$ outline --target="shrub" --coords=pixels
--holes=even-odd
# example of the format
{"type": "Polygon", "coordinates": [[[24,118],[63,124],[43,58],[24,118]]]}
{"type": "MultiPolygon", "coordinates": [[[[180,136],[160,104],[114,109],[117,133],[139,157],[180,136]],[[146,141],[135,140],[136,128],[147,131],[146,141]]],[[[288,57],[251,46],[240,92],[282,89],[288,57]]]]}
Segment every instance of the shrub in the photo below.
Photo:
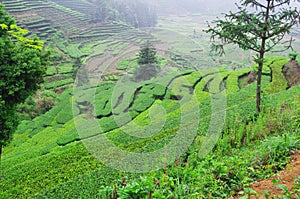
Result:
{"type": "Polygon", "coordinates": [[[72,129],[72,130],[59,137],[56,142],[59,146],[64,146],[75,141],[79,141],[80,139],[78,134],[76,130],[77,129],[72,129]]]}
{"type": "Polygon", "coordinates": [[[240,77],[250,72],[250,69],[244,69],[242,70],[236,71],[232,71],[229,75],[226,81],[226,92],[227,94],[231,94],[239,91],[240,90],[239,83],[239,77],[240,77]]]}
{"type": "Polygon", "coordinates": [[[144,111],[151,106],[154,102],[154,98],[148,94],[140,93],[136,98],[133,105],[131,109],[132,110],[139,112],[143,112],[144,111]]]}

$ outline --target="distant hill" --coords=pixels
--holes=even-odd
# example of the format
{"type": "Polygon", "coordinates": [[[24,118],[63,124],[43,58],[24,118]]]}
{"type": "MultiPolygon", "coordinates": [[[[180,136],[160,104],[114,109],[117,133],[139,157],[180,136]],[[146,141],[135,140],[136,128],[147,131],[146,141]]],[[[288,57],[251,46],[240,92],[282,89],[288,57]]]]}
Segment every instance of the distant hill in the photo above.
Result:
{"type": "Polygon", "coordinates": [[[69,38],[90,38],[112,36],[109,30],[114,29],[116,33],[125,29],[129,26],[138,27],[154,26],[156,22],[156,15],[154,10],[148,5],[140,1],[136,1],[129,3],[125,0],[121,1],[89,0],[91,1],[79,0],[53,0],[49,1],[37,0],[4,0],[5,8],[8,12],[16,18],[20,26],[30,30],[43,39],[48,39],[55,33],[61,31],[69,38]],[[99,24],[106,26],[108,28],[98,28],[99,24]]]}

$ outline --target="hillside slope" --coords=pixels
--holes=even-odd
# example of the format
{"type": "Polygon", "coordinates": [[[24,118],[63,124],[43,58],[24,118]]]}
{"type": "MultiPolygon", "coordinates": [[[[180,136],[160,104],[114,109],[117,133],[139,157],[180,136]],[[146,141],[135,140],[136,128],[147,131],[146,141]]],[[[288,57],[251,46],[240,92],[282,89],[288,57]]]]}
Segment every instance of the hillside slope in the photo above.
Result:
{"type": "Polygon", "coordinates": [[[95,1],[75,0],[71,1],[67,0],[53,0],[49,1],[39,0],[4,0],[5,8],[10,14],[17,18],[17,20],[20,26],[28,29],[42,38],[49,41],[53,35],[59,31],[63,31],[67,38],[86,39],[97,38],[104,39],[114,34],[110,33],[118,33],[122,31],[127,30],[129,26],[139,28],[150,26],[154,26],[156,22],[156,16],[147,3],[143,3],[138,1],[133,3],[127,2],[127,10],[123,9],[126,5],[121,1],[109,1],[101,0],[95,1]],[[135,18],[130,18],[129,16],[130,12],[135,18]]]}
{"type": "MultiPolygon", "coordinates": [[[[111,35],[104,32],[98,29],[98,23],[92,21],[91,15],[96,12],[95,7],[93,4],[78,0],[74,1],[42,1],[20,0],[16,1],[8,0],[3,1],[3,2],[7,11],[17,19],[19,25],[31,31],[36,34],[43,39],[50,40],[51,36],[60,31],[64,32],[67,37],[85,37],[90,32],[95,31],[94,37],[106,37],[111,35]]],[[[119,24],[115,24],[116,28],[119,28],[121,32],[126,26],[119,24]]],[[[108,23],[109,28],[113,28],[113,24],[108,23]]],[[[104,21],[104,25],[106,24],[104,21]]]]}
{"type": "MultiPolygon", "coordinates": [[[[36,118],[32,121],[23,121],[19,127],[11,144],[5,148],[2,163],[2,177],[0,184],[4,191],[0,193],[0,198],[18,198],[31,197],[40,193],[54,193],[57,197],[64,195],[89,198],[99,187],[108,185],[114,180],[125,175],[104,165],[89,153],[95,153],[87,143],[91,139],[104,135],[116,146],[128,151],[145,153],[157,150],[172,141],[178,133],[182,124],[182,116],[187,112],[188,124],[194,129],[198,129],[192,140],[202,140],[209,139],[206,133],[209,127],[210,116],[212,112],[212,96],[219,94],[226,96],[226,119],[224,129],[235,127],[236,121],[250,121],[255,115],[255,83],[244,85],[243,77],[249,73],[250,69],[239,71],[230,71],[215,69],[210,69],[202,72],[188,71],[176,75],[172,74],[162,77],[158,77],[150,82],[134,83],[132,87],[121,86],[113,82],[108,82],[97,85],[89,85],[68,90],[59,96],[59,104],[45,114],[36,118]],[[153,126],[156,134],[134,137],[134,132],[147,133],[153,126]],[[196,97],[197,104],[186,101],[190,96],[196,97]],[[189,114],[194,114],[198,108],[199,116],[190,118],[189,114]],[[165,116],[165,121],[161,127],[161,120],[165,116]],[[158,106],[164,109],[163,114],[158,106]],[[65,190],[70,186],[72,190],[65,190]]],[[[282,74],[283,65],[287,63],[286,59],[278,57],[272,57],[265,68],[265,74],[263,78],[263,88],[264,94],[263,103],[264,109],[292,102],[295,97],[299,96],[300,90],[299,86],[287,89],[287,81],[282,74]]],[[[242,135],[223,134],[222,138],[223,142],[238,143],[242,135]]],[[[246,135],[243,139],[246,144],[258,136],[253,132],[246,135]]],[[[195,142],[188,148],[198,151],[203,147],[201,143],[195,142]]],[[[125,174],[130,178],[134,178],[135,174],[125,174]]]]}

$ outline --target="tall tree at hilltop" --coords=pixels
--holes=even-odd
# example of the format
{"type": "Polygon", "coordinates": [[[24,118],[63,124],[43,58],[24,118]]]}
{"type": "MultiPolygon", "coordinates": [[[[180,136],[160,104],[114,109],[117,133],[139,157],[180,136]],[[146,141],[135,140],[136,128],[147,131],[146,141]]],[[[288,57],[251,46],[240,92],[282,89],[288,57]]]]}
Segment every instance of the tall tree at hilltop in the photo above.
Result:
{"type": "Polygon", "coordinates": [[[6,145],[11,141],[13,133],[16,129],[18,122],[16,115],[16,106],[23,102],[39,88],[39,86],[43,81],[43,77],[46,72],[46,66],[48,63],[48,53],[43,52],[43,43],[37,39],[33,39],[23,38],[27,31],[22,29],[17,26],[15,21],[8,13],[4,11],[4,6],[0,3],[0,113],[0,159],[1,161],[2,147],[6,145]]]}
{"type": "MultiPolygon", "coordinates": [[[[258,65],[257,78],[256,101],[256,108],[259,113],[261,110],[261,86],[262,72],[265,54],[268,52],[275,52],[274,48],[278,45],[278,50],[276,47],[276,52],[281,52],[290,48],[292,48],[292,43],[293,39],[286,40],[286,35],[289,34],[292,27],[300,23],[300,16],[298,7],[292,8],[291,6],[292,0],[241,0],[240,4],[236,4],[238,9],[236,13],[230,12],[225,15],[223,19],[218,19],[213,22],[215,26],[209,25],[208,30],[205,31],[210,34],[213,41],[213,50],[215,50],[222,54],[224,53],[224,45],[229,44],[235,44],[244,50],[251,50],[257,53],[257,54],[254,60],[258,65]]],[[[299,5],[300,0],[295,0],[293,1],[299,5]]]]}

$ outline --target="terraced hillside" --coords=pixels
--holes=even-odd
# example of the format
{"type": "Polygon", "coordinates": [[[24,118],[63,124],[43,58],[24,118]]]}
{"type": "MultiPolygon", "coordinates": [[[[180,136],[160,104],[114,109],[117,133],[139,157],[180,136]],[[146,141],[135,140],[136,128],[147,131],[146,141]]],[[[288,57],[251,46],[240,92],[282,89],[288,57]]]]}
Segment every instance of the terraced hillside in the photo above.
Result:
{"type": "Polygon", "coordinates": [[[4,0],[3,2],[6,6],[6,10],[15,17],[17,18],[19,25],[32,31],[33,33],[46,40],[50,40],[51,36],[58,31],[62,31],[67,37],[73,40],[99,39],[103,39],[129,29],[130,27],[121,22],[117,19],[109,19],[109,16],[104,16],[99,20],[95,20],[95,15],[105,14],[103,10],[101,11],[98,4],[83,0],[66,1],[58,0],[44,1],[46,0],[4,0]]]}
{"type": "MultiPolygon", "coordinates": [[[[224,132],[220,138],[220,143],[239,143],[241,139],[245,144],[258,138],[255,130],[250,129],[246,135],[240,134],[231,135],[226,129],[236,125],[236,121],[251,121],[256,114],[255,107],[255,83],[247,84],[244,79],[250,73],[250,69],[234,71],[215,69],[201,71],[187,71],[175,74],[165,74],[150,81],[136,83],[128,81],[125,77],[118,82],[107,82],[76,87],[74,91],[70,89],[59,96],[59,104],[47,113],[30,121],[25,121],[20,125],[12,143],[5,148],[2,163],[3,175],[0,185],[3,189],[0,196],[4,198],[22,198],[26,197],[47,198],[66,198],[82,197],[89,198],[101,198],[100,192],[101,186],[109,185],[112,181],[126,175],[132,179],[136,174],[125,174],[112,169],[122,165],[121,159],[111,159],[113,151],[101,142],[93,142],[103,137],[107,138],[114,146],[132,153],[151,153],[173,142],[183,125],[183,134],[196,130],[195,134],[191,137],[189,150],[200,151],[209,147],[204,144],[213,134],[207,134],[212,114],[226,112],[224,132]],[[221,107],[214,109],[214,102],[218,99],[226,99],[221,107]],[[104,158],[100,162],[91,155],[89,151],[104,158]],[[94,151],[96,145],[100,151],[94,151]],[[111,167],[104,166],[103,162],[111,167]]],[[[265,75],[263,77],[263,102],[264,108],[275,107],[284,103],[289,103],[300,94],[300,87],[298,86],[287,89],[287,81],[282,75],[282,67],[288,61],[283,57],[271,57],[266,65],[265,75]]],[[[159,159],[150,164],[166,164],[159,159]]],[[[173,162],[173,156],[168,161],[173,162]]],[[[176,150],[176,144],[172,149],[176,150]]]]}
{"type": "Polygon", "coordinates": [[[27,0],[18,0],[16,1],[6,0],[2,2],[6,5],[5,9],[11,14],[16,17],[18,22],[21,26],[30,30],[36,34],[40,37],[44,39],[50,39],[51,35],[52,35],[59,30],[62,30],[67,33],[81,29],[79,27],[85,24],[90,20],[83,14],[61,6],[50,1],[45,1],[37,0],[39,1],[27,0]],[[61,17],[59,21],[59,17],[61,17]]]}
{"type": "MultiPolygon", "coordinates": [[[[16,17],[19,24],[47,41],[52,52],[53,65],[48,67],[45,88],[59,93],[56,106],[46,113],[31,120],[22,121],[10,145],[4,148],[1,164],[0,185],[1,189],[0,198],[116,198],[116,193],[125,198],[183,198],[190,194],[192,198],[225,198],[236,194],[251,182],[262,178],[283,167],[288,161],[289,152],[299,148],[300,86],[290,87],[283,71],[283,66],[288,62],[287,58],[275,56],[266,58],[262,79],[263,113],[258,115],[255,108],[255,91],[256,87],[253,71],[257,70],[257,65],[252,67],[251,52],[241,52],[229,45],[227,57],[217,57],[209,52],[209,38],[201,32],[208,18],[200,16],[165,17],[160,20],[156,29],[135,29],[119,21],[96,22],[93,18],[96,10],[88,0],[4,0],[7,10],[16,17]],[[150,81],[134,82],[132,77],[137,64],[136,55],[141,45],[149,39],[157,49],[161,70],[158,76],[150,81]],[[260,153],[264,148],[267,152],[265,156],[252,156],[248,159],[250,153],[260,153]],[[74,87],[75,74],[74,64],[82,65],[78,71],[74,87]],[[156,171],[141,175],[134,172],[145,172],[152,169],[156,171]],[[239,154],[240,147],[250,144],[250,149],[243,149],[239,154]],[[155,195],[154,189],[160,190],[162,195],[155,195]],[[275,135],[268,141],[263,139],[270,135],[275,135]],[[156,156],[149,161],[148,157],[157,152],[156,156]],[[141,159],[134,155],[145,154],[141,159]],[[285,108],[291,111],[284,115],[285,108]],[[278,117],[273,118],[274,113],[279,113],[278,117]],[[178,22],[184,22],[179,28],[178,22]]],[[[295,49],[299,49],[299,39],[295,49]]]]}
{"type": "Polygon", "coordinates": [[[88,68],[108,68],[108,75],[114,75],[114,72],[110,72],[109,67],[100,65],[105,61],[113,58],[116,66],[118,60],[123,58],[114,58],[124,49],[133,50],[137,51],[140,44],[148,40],[154,40],[153,36],[145,32],[136,30],[130,26],[124,23],[112,21],[95,22],[92,16],[95,9],[95,5],[87,1],[78,0],[72,1],[67,1],[19,0],[15,1],[11,0],[4,0],[5,9],[16,18],[19,25],[24,28],[30,30],[29,34],[38,36],[52,46],[53,50],[57,50],[59,53],[53,51],[56,57],[54,66],[49,66],[45,86],[46,89],[54,89],[59,92],[64,89],[70,87],[74,81],[74,72],[73,61],[63,58],[63,56],[69,56],[73,59],[77,59],[82,60],[83,64],[89,64],[88,68]],[[57,59],[61,59],[58,64],[57,59]]]}
{"type": "Polygon", "coordinates": [[[92,16],[96,14],[96,9],[95,5],[88,1],[84,0],[79,0],[75,1],[71,0],[51,0],[56,3],[62,6],[79,12],[87,15],[91,17],[92,16]]]}

